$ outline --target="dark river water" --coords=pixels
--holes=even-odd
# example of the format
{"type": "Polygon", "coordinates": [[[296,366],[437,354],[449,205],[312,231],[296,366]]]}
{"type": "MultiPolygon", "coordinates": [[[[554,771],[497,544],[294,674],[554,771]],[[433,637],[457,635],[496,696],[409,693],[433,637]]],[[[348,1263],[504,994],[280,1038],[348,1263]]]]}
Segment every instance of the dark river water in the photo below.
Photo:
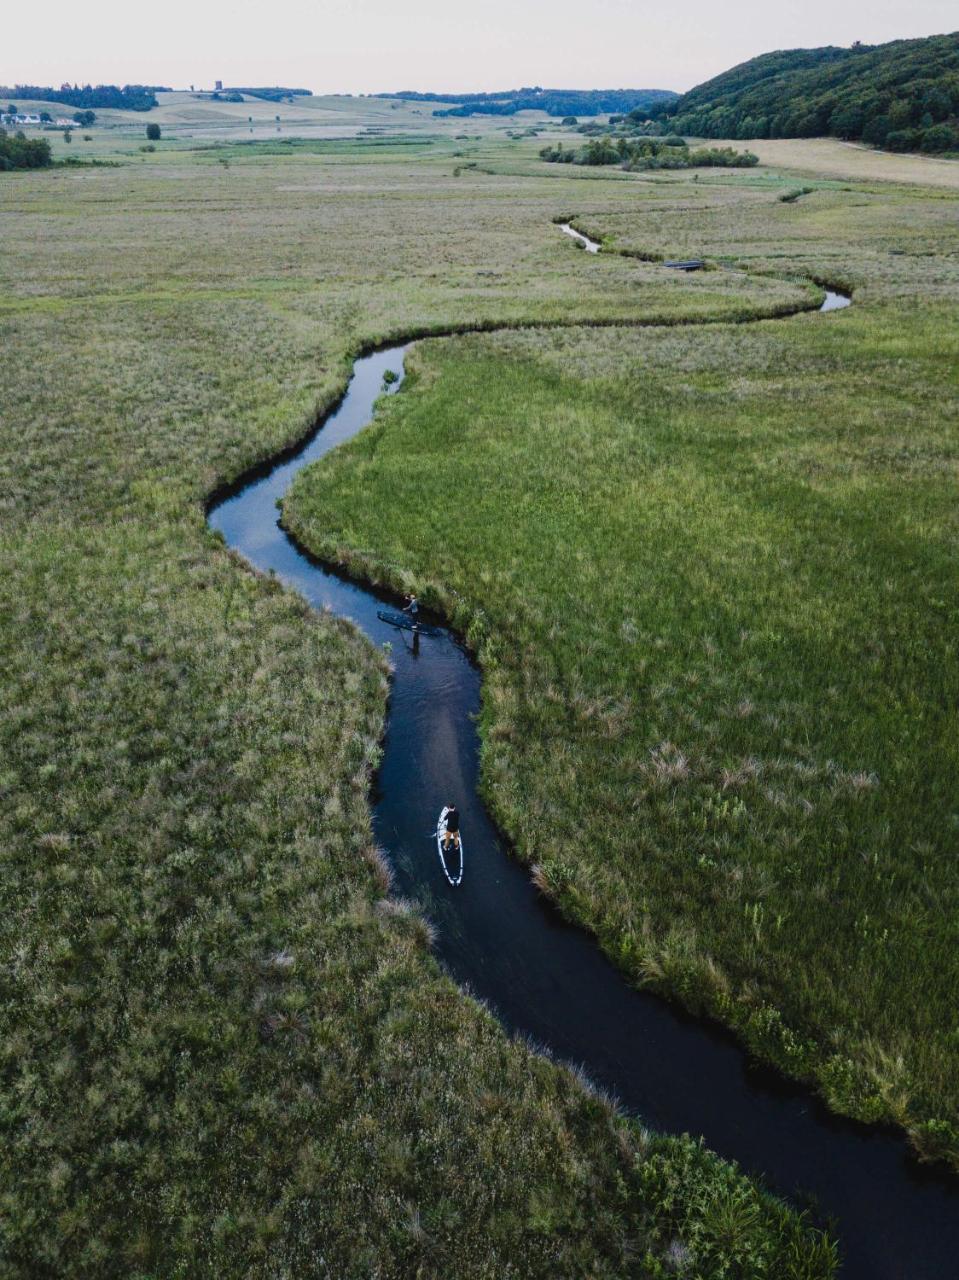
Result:
{"type": "MultiPolygon", "coordinates": [[[[375,831],[395,867],[399,892],[422,903],[440,930],[436,951],[456,980],[489,1003],[506,1026],[529,1036],[556,1058],[578,1064],[651,1128],[702,1135],[711,1148],[760,1176],[773,1189],[832,1223],[840,1239],[846,1280],[957,1280],[959,1276],[959,1179],[919,1166],[898,1134],[862,1127],[832,1116],[809,1093],[750,1061],[730,1035],[627,983],[586,932],[565,923],[532,886],[527,869],[511,856],[478,795],[480,671],[451,633],[416,640],[379,619],[376,612],[396,599],[346,579],[296,546],[279,526],[276,504],[296,474],[366,426],[389,370],[402,382],[406,344],[358,358],[345,398],[295,452],[257,469],[210,500],[209,521],[245,559],[299,591],[313,606],[350,619],[378,646],[390,643],[395,667],[380,771],[374,787],[375,831]],[[443,875],[433,834],[439,810],[451,798],[460,808],[466,854],[463,882],[452,888],[443,875]]],[[[848,298],[830,292],[823,311],[848,305],[848,298]]]]}

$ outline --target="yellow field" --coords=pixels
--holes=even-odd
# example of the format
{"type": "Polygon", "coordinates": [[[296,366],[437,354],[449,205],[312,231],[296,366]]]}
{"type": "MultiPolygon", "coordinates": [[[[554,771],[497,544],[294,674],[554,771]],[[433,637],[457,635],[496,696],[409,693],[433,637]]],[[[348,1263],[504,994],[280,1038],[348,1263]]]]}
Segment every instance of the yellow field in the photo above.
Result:
{"type": "Polygon", "coordinates": [[[959,161],[914,155],[904,155],[878,151],[863,145],[830,138],[805,139],[709,140],[706,145],[713,147],[731,146],[737,149],[747,148],[759,156],[761,164],[813,174],[822,177],[863,181],[878,180],[959,189],[959,161]]]}

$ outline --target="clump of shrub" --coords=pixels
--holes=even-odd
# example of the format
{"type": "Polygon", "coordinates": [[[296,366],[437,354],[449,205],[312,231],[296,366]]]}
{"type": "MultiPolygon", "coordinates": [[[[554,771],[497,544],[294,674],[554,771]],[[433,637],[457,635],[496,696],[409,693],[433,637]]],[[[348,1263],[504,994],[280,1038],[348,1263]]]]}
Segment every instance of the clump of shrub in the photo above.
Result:
{"type": "Polygon", "coordinates": [[[651,165],[647,167],[688,167],[692,168],[711,167],[753,167],[759,164],[759,159],[756,154],[748,151],[738,152],[729,146],[724,148],[702,148],[689,152],[688,165],[651,165]]]}
{"type": "Polygon", "coordinates": [[[794,203],[804,196],[813,192],[814,188],[806,186],[788,189],[780,193],[778,200],[783,203],[794,203]]]}
{"type": "Polygon", "coordinates": [[[927,153],[959,152],[959,124],[941,123],[925,129],[920,144],[920,150],[927,153]]]}
{"type": "Polygon", "coordinates": [[[885,134],[878,145],[882,145],[887,149],[900,152],[920,151],[926,154],[939,154],[959,151],[959,125],[951,123],[940,123],[927,128],[918,127],[908,127],[892,130],[885,134]]]}
{"type": "Polygon", "coordinates": [[[784,1208],[778,1211],[779,1238],[761,1229],[772,1206],[764,1204],[762,1194],[740,1177],[736,1166],[713,1161],[700,1140],[685,1135],[668,1146],[660,1139],[653,1138],[639,1175],[647,1202],[656,1207],[656,1224],[650,1235],[658,1248],[643,1259],[653,1276],[692,1275],[770,1277],[786,1274],[812,1276],[831,1275],[839,1263],[836,1245],[826,1234],[811,1228],[806,1219],[795,1220],[784,1208]],[[730,1241],[736,1241],[736,1262],[732,1271],[727,1265],[730,1241]],[[665,1267],[658,1261],[657,1254],[665,1257],[665,1267]]]}
{"type": "Polygon", "coordinates": [[[146,135],[148,140],[152,142],[160,141],[161,135],[161,129],[158,123],[152,122],[147,124],[146,129],[146,135]]]}
{"type": "Polygon", "coordinates": [[[561,142],[541,149],[540,157],[548,162],[593,166],[616,165],[627,171],[658,169],[685,169],[707,167],[751,167],[758,164],[758,157],[750,152],[737,152],[730,147],[690,150],[684,139],[673,136],[657,138],[647,136],[635,137],[606,135],[589,141],[583,147],[566,150],[561,142]]]}
{"type": "Polygon", "coordinates": [[[47,167],[53,162],[49,142],[45,139],[27,139],[21,130],[11,136],[4,130],[0,128],[0,171],[47,167]]]}

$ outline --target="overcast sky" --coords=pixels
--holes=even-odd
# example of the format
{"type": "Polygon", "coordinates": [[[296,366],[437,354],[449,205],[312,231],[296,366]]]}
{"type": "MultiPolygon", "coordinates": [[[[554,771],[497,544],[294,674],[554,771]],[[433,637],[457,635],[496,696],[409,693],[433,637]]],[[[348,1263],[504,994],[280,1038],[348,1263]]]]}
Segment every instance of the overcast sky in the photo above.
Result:
{"type": "Polygon", "coordinates": [[[226,84],[303,86],[319,93],[388,91],[406,88],[460,92],[538,84],[549,87],[646,87],[684,90],[745,59],[776,48],[883,41],[950,31],[959,26],[959,6],[955,0],[686,0],[671,5],[658,0],[331,0],[172,0],[146,5],[120,0],[45,0],[4,6],[0,47],[0,84],[86,82],[211,86],[218,77],[226,84]]]}

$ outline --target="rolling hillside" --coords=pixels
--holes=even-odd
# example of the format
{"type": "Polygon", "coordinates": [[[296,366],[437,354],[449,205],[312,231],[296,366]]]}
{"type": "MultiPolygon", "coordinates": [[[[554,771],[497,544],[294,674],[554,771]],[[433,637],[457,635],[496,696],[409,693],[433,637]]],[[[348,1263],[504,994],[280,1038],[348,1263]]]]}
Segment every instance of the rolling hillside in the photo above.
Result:
{"type": "Polygon", "coordinates": [[[828,47],[773,52],[756,57],[691,90],[676,102],[653,111],[674,130],[688,135],[728,139],[833,136],[871,143],[897,151],[959,152],[959,36],[958,32],[920,39],[897,41],[877,46],[828,47]]]}

